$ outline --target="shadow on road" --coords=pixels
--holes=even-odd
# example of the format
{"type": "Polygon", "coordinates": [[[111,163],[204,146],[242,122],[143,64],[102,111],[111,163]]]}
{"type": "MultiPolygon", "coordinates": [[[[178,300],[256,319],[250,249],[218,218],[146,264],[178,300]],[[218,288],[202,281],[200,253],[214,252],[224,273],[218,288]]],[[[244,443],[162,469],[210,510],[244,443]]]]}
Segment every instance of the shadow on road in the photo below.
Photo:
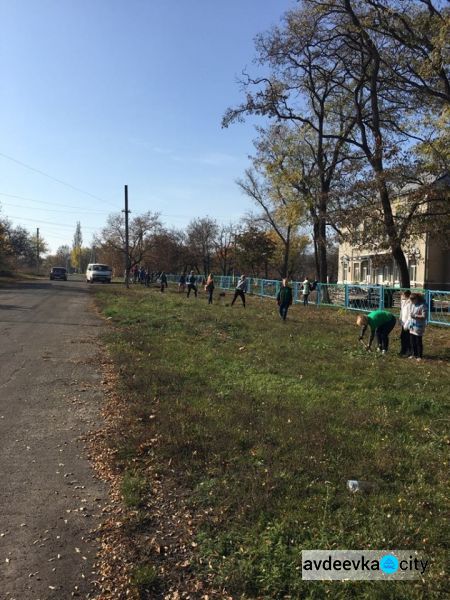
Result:
{"type": "Polygon", "coordinates": [[[26,307],[10,304],[0,304],[0,311],[1,309],[8,310],[29,310],[32,308],[30,307],[26,307]]]}
{"type": "Polygon", "coordinates": [[[50,290],[74,293],[80,293],[85,294],[89,293],[89,288],[87,288],[85,283],[80,281],[74,281],[64,285],[64,283],[58,284],[43,282],[30,283],[26,282],[21,282],[9,284],[6,284],[0,288],[0,291],[21,290],[43,290],[52,291],[50,290]],[[84,285],[77,285],[82,284],[84,285]]]}
{"type": "Polygon", "coordinates": [[[83,323],[63,321],[47,321],[16,319],[17,320],[9,319],[4,319],[0,318],[0,323],[20,324],[41,325],[48,325],[61,327],[71,327],[86,328],[91,329],[101,327],[101,324],[96,325],[83,323]]]}

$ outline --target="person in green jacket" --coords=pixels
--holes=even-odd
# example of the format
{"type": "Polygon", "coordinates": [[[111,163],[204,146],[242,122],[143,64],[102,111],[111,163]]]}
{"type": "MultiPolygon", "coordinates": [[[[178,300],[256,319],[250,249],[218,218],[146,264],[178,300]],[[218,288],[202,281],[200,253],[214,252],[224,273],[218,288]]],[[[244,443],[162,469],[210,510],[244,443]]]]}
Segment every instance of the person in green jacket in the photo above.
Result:
{"type": "Polygon", "coordinates": [[[389,346],[389,335],[395,326],[396,322],[395,316],[391,313],[387,311],[379,309],[371,312],[367,315],[360,315],[357,317],[356,324],[361,327],[359,339],[361,342],[368,327],[370,327],[371,332],[369,342],[366,346],[366,349],[370,351],[372,342],[375,336],[377,336],[378,348],[384,355],[387,351],[389,346]]]}
{"type": "Polygon", "coordinates": [[[287,314],[289,307],[292,303],[293,298],[292,289],[288,284],[287,278],[282,279],[282,284],[279,291],[277,295],[277,303],[279,307],[279,311],[281,319],[284,321],[286,320],[287,314]]]}

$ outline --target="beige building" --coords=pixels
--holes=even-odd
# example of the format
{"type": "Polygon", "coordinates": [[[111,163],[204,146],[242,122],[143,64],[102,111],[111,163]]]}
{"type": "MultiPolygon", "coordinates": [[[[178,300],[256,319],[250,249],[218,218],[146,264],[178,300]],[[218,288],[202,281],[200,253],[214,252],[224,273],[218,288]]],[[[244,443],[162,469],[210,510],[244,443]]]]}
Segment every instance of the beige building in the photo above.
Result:
{"type": "MultiPolygon", "coordinates": [[[[400,287],[400,280],[398,268],[388,251],[375,253],[369,248],[356,247],[346,241],[339,244],[339,260],[338,283],[381,285],[396,287],[400,287]]],[[[444,290],[450,290],[450,250],[443,248],[441,244],[429,233],[424,235],[415,242],[414,246],[406,255],[410,273],[411,287],[444,290]]],[[[446,188],[450,187],[450,176],[446,175],[437,181],[446,188]]]]}

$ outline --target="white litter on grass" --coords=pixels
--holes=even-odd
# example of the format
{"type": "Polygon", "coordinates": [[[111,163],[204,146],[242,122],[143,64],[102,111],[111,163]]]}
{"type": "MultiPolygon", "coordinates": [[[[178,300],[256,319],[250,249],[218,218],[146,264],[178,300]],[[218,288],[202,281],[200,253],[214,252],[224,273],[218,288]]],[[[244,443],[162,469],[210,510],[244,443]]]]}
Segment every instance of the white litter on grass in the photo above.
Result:
{"type": "Polygon", "coordinates": [[[348,480],[347,483],[347,487],[350,492],[355,493],[359,491],[360,491],[360,486],[359,481],[355,480],[348,480]]]}

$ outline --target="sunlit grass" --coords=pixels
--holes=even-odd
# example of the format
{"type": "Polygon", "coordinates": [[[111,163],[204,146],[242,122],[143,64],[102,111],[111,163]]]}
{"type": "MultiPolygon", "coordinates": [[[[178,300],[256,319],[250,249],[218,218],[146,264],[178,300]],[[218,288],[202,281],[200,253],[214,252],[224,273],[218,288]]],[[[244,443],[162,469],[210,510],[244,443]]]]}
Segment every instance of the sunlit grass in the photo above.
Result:
{"type": "Polygon", "coordinates": [[[429,327],[424,343],[427,359],[421,363],[398,358],[397,332],[391,336],[391,353],[385,356],[365,353],[357,343],[356,315],[339,310],[293,307],[286,323],[280,322],[274,303],[250,297],[247,308],[227,306],[228,298],[208,307],[205,300],[137,288],[126,291],[113,287],[98,290],[98,302],[115,327],[108,336],[108,343],[121,375],[121,384],[129,409],[129,440],[117,440],[120,458],[126,467],[140,444],[157,435],[159,440],[157,460],[174,468],[181,487],[190,490],[192,506],[209,512],[198,534],[199,571],[209,568],[233,596],[245,598],[426,598],[442,597],[445,536],[442,525],[448,468],[448,378],[449,332],[429,327]],[[423,583],[379,584],[329,584],[301,582],[301,549],[339,549],[419,549],[433,563],[432,571],[423,583]],[[347,479],[361,479],[371,483],[372,493],[350,495],[345,487],[347,479]]]}

